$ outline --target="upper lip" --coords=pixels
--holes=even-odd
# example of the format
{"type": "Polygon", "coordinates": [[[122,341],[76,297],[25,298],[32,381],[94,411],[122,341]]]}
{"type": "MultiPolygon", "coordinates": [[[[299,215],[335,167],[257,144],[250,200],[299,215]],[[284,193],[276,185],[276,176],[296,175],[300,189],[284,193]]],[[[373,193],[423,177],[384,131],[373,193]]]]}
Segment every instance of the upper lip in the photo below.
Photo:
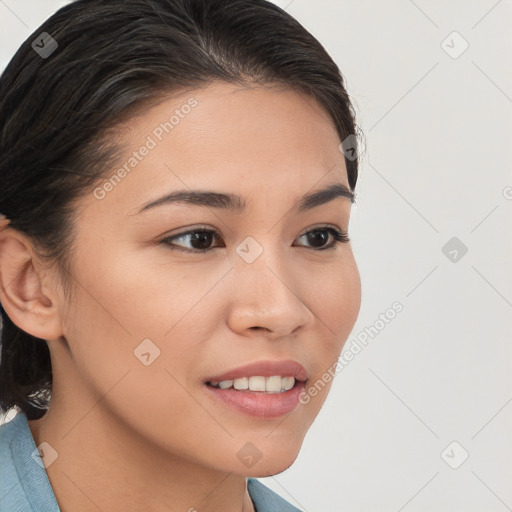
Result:
{"type": "Polygon", "coordinates": [[[266,377],[275,376],[280,376],[284,377],[289,376],[293,377],[299,381],[306,381],[308,377],[307,372],[301,364],[293,360],[275,361],[266,360],[252,363],[232,369],[224,373],[209,377],[205,382],[219,382],[227,380],[233,380],[239,378],[253,376],[262,376],[266,377]]]}

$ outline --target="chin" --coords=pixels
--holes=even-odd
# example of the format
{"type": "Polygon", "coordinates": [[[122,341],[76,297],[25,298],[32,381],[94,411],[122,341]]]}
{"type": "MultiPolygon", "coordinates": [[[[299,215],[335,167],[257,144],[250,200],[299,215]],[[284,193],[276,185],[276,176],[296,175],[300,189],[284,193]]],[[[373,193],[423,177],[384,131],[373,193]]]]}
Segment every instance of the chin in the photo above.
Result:
{"type": "Polygon", "coordinates": [[[245,461],[241,459],[242,464],[237,467],[237,472],[247,477],[266,477],[276,475],[288,469],[294,463],[298,456],[302,443],[297,441],[297,439],[290,439],[291,443],[267,443],[263,447],[263,443],[259,444],[261,450],[255,456],[253,460],[245,461]]]}
{"type": "Polygon", "coordinates": [[[296,459],[298,454],[286,460],[267,461],[264,465],[263,461],[259,464],[255,465],[255,467],[245,473],[245,476],[249,477],[258,478],[263,478],[277,475],[283,472],[293,465],[296,459]]]}

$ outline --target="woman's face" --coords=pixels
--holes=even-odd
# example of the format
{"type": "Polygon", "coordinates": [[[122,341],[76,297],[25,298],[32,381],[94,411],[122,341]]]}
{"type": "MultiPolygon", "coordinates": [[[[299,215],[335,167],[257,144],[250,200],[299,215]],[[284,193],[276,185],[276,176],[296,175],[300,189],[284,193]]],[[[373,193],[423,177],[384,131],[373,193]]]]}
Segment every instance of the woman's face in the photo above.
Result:
{"type": "Polygon", "coordinates": [[[351,203],[349,197],[334,194],[324,200],[299,202],[302,197],[336,184],[348,188],[346,168],[337,133],[330,118],[313,99],[284,88],[243,88],[220,83],[171,97],[123,125],[120,132],[127,151],[105,181],[79,203],[72,267],[77,299],[62,304],[63,341],[50,342],[54,372],[53,408],[94,408],[95,421],[131,435],[165,453],[214,469],[258,477],[284,471],[296,458],[305,434],[324,402],[331,383],[321,376],[333,367],[358,315],[360,304],[360,280],[350,243],[337,241],[332,233],[348,230],[351,203]],[[168,201],[147,205],[177,191],[222,194],[208,197],[206,202],[168,201]],[[213,388],[212,381],[228,386],[277,389],[294,385],[292,389],[283,393],[213,388]],[[320,381],[315,392],[299,402],[298,393],[320,381]],[[263,376],[307,378],[307,383],[263,376]],[[189,231],[205,230],[196,237],[189,231]],[[255,362],[263,365],[244,369],[255,362]]]}

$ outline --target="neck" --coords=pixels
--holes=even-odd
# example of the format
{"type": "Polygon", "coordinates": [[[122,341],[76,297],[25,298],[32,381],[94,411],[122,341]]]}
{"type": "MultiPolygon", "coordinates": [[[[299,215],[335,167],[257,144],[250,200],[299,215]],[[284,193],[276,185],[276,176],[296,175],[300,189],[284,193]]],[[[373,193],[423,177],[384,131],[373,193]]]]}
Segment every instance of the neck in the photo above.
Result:
{"type": "Polygon", "coordinates": [[[58,459],[45,469],[62,512],[78,510],[85,512],[96,512],[101,509],[116,512],[138,509],[150,512],[167,512],[171,510],[210,512],[221,510],[228,512],[255,512],[246,487],[248,482],[244,476],[215,470],[165,451],[161,447],[143,439],[99,405],[81,410],[59,403],[59,393],[52,393],[52,405],[43,418],[28,423],[37,446],[45,440],[58,452],[58,459]]]}

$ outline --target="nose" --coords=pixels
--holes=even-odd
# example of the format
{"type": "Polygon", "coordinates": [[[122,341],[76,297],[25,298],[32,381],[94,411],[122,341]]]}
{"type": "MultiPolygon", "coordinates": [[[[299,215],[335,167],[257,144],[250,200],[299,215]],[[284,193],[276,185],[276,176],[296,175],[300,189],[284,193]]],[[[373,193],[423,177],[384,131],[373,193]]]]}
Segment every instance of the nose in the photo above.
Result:
{"type": "Polygon", "coordinates": [[[249,264],[242,260],[237,261],[232,272],[232,287],[230,295],[231,304],[228,316],[228,323],[233,331],[245,336],[262,337],[272,339],[289,336],[297,333],[300,329],[304,329],[314,321],[314,314],[306,303],[306,291],[310,286],[299,268],[294,269],[287,265],[283,255],[275,256],[268,251],[264,251],[262,255],[255,261],[249,264]]]}

